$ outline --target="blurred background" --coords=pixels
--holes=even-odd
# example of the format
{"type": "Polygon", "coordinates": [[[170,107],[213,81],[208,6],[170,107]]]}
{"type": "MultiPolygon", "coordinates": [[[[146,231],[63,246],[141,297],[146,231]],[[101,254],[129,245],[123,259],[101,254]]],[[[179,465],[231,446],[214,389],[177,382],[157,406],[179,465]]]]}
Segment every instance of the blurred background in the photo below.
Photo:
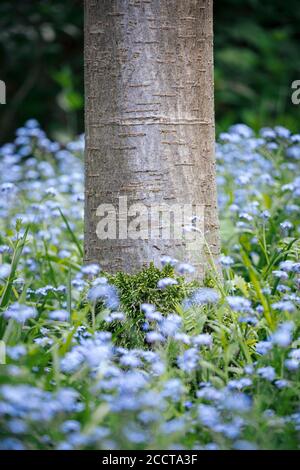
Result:
{"type": "MultiPolygon", "coordinates": [[[[10,140],[16,128],[30,118],[36,118],[52,138],[63,139],[83,131],[83,0],[14,0],[6,1],[2,0],[0,6],[0,79],[5,81],[7,89],[7,105],[0,105],[0,143],[10,140]]],[[[300,18],[300,6],[298,0],[215,0],[214,14],[215,44],[215,92],[217,133],[235,122],[243,122],[256,129],[266,125],[280,124],[298,132],[300,107],[291,104],[291,82],[300,78],[299,30],[300,18]]]]}

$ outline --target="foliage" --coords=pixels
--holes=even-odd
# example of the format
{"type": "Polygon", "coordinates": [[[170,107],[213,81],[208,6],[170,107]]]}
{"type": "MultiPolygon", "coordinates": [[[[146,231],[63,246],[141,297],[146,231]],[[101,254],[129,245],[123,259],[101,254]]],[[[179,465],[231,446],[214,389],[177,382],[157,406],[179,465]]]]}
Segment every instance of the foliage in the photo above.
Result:
{"type": "Polygon", "coordinates": [[[83,128],[83,49],[82,45],[83,37],[83,6],[81,1],[63,2],[59,0],[47,0],[22,2],[15,0],[9,2],[0,2],[0,40],[1,74],[0,79],[5,81],[7,90],[7,106],[1,106],[1,116],[0,143],[13,134],[14,128],[33,115],[42,122],[49,132],[57,134],[62,127],[71,134],[83,128]]]}
{"type": "MultiPolygon", "coordinates": [[[[151,304],[160,312],[165,315],[175,311],[196,284],[195,282],[187,284],[182,276],[176,275],[174,268],[168,264],[161,269],[157,268],[151,262],[150,266],[135,274],[128,274],[123,272],[119,272],[114,275],[105,274],[109,283],[116,286],[119,294],[120,306],[121,310],[126,314],[126,320],[120,326],[120,322],[112,322],[108,331],[113,331],[115,341],[127,347],[145,346],[145,315],[141,308],[142,304],[151,304]],[[164,289],[157,289],[158,281],[166,278],[175,279],[177,283],[164,289]]],[[[99,326],[103,328],[105,326],[102,322],[99,326]]]]}
{"type": "Polygon", "coordinates": [[[298,24],[300,17],[299,9],[296,0],[285,2],[278,0],[266,1],[262,2],[258,0],[227,0],[215,3],[215,66],[216,114],[218,127],[224,129],[234,122],[244,122],[258,130],[266,122],[275,124],[280,123],[295,130],[295,123],[299,113],[298,108],[291,103],[291,85],[293,81],[298,79],[300,64],[298,49],[298,24]]]}
{"type": "MultiPolygon", "coordinates": [[[[14,128],[33,115],[38,119],[52,136],[59,134],[62,128],[72,135],[83,130],[83,9],[82,1],[63,2],[56,0],[29,1],[23,2],[14,0],[0,3],[0,37],[1,79],[7,83],[8,106],[1,106],[2,122],[0,133],[0,142],[13,135],[14,128]]],[[[232,122],[243,121],[257,130],[266,122],[275,124],[280,122],[295,131],[299,110],[291,102],[291,83],[299,78],[300,60],[298,52],[298,27],[300,14],[297,0],[286,2],[279,0],[224,0],[214,2],[215,66],[215,87],[217,127],[224,131],[232,122]]]]}
{"type": "Polygon", "coordinates": [[[187,292],[187,286],[183,283],[183,279],[176,276],[174,268],[168,264],[161,269],[155,267],[152,262],[149,267],[145,267],[143,270],[136,274],[131,275],[123,272],[120,272],[115,275],[108,275],[109,282],[116,286],[120,296],[120,301],[125,312],[135,318],[140,312],[140,307],[142,303],[151,303],[164,314],[168,314],[176,308],[176,305],[182,302],[187,292]],[[169,286],[165,289],[159,290],[157,286],[159,279],[170,277],[176,280],[177,284],[169,286]]]}
{"type": "Polygon", "coordinates": [[[82,139],[63,145],[49,140],[35,121],[31,120],[18,130],[16,140],[0,148],[0,303],[1,337],[6,343],[6,364],[0,369],[0,449],[299,449],[300,416],[299,411],[300,373],[299,260],[300,136],[282,127],[262,129],[258,138],[248,126],[238,125],[221,135],[217,147],[218,181],[223,250],[220,262],[223,268],[223,279],[216,275],[207,286],[192,286],[183,282],[176,259],[162,271],[152,266],[133,276],[122,274],[109,276],[97,265],[82,266],[82,204],[83,200],[82,139]],[[137,316],[141,327],[131,331],[130,341],[124,340],[137,316]]]}

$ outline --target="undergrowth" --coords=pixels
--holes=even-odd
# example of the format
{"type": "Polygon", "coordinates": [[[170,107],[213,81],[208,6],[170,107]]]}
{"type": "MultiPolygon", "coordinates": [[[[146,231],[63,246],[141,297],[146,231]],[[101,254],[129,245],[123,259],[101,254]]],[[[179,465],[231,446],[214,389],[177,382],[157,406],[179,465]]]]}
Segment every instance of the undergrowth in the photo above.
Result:
{"type": "Polygon", "coordinates": [[[16,141],[0,148],[0,360],[6,363],[0,366],[0,449],[298,449],[300,424],[300,372],[299,263],[300,136],[280,127],[262,129],[258,137],[247,126],[237,125],[221,136],[217,148],[218,184],[222,242],[222,254],[219,260],[224,275],[220,278],[214,269],[201,285],[185,281],[179,261],[173,260],[164,267],[149,266],[136,275],[104,273],[97,264],[82,265],[83,201],[82,138],[64,146],[48,139],[35,121],[31,120],[17,132],[16,141]]]}

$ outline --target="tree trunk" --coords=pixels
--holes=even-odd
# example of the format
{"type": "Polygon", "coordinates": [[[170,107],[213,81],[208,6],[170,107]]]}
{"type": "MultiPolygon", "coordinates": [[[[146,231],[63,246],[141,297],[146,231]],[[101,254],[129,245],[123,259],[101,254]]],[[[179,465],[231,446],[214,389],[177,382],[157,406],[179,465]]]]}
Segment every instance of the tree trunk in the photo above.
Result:
{"type": "Polygon", "coordinates": [[[212,0],[85,0],[85,110],[86,132],[85,177],[85,262],[99,262],[105,270],[134,272],[151,261],[157,263],[162,255],[169,255],[194,263],[198,276],[202,277],[207,257],[206,250],[208,246],[214,258],[218,253],[219,247],[214,148],[213,57],[212,0]],[[192,223],[188,220],[191,216],[197,216],[192,223]],[[204,211],[204,222],[201,215],[201,207],[204,211]],[[203,231],[207,243],[203,245],[203,231]],[[186,225],[183,236],[180,230],[186,225]]]}

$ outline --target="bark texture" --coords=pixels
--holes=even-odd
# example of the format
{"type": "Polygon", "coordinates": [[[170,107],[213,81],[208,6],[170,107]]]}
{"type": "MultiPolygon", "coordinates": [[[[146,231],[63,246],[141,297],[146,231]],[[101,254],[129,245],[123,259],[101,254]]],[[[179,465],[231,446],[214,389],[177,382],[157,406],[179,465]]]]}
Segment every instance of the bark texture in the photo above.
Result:
{"type": "Polygon", "coordinates": [[[189,252],[189,248],[184,240],[173,239],[165,240],[133,240],[128,238],[101,240],[97,237],[96,229],[99,218],[96,213],[98,205],[110,203],[117,206],[119,196],[126,196],[128,205],[139,203],[146,204],[200,204],[205,207],[204,218],[205,237],[213,255],[217,256],[219,249],[219,232],[217,212],[214,146],[213,47],[212,0],[85,0],[85,106],[86,138],[85,173],[86,182],[85,205],[85,262],[100,262],[104,269],[111,271],[124,270],[128,272],[136,271],[153,260],[157,262],[165,254],[194,262],[200,277],[205,265],[205,252],[200,246],[197,254],[189,252]]]}

